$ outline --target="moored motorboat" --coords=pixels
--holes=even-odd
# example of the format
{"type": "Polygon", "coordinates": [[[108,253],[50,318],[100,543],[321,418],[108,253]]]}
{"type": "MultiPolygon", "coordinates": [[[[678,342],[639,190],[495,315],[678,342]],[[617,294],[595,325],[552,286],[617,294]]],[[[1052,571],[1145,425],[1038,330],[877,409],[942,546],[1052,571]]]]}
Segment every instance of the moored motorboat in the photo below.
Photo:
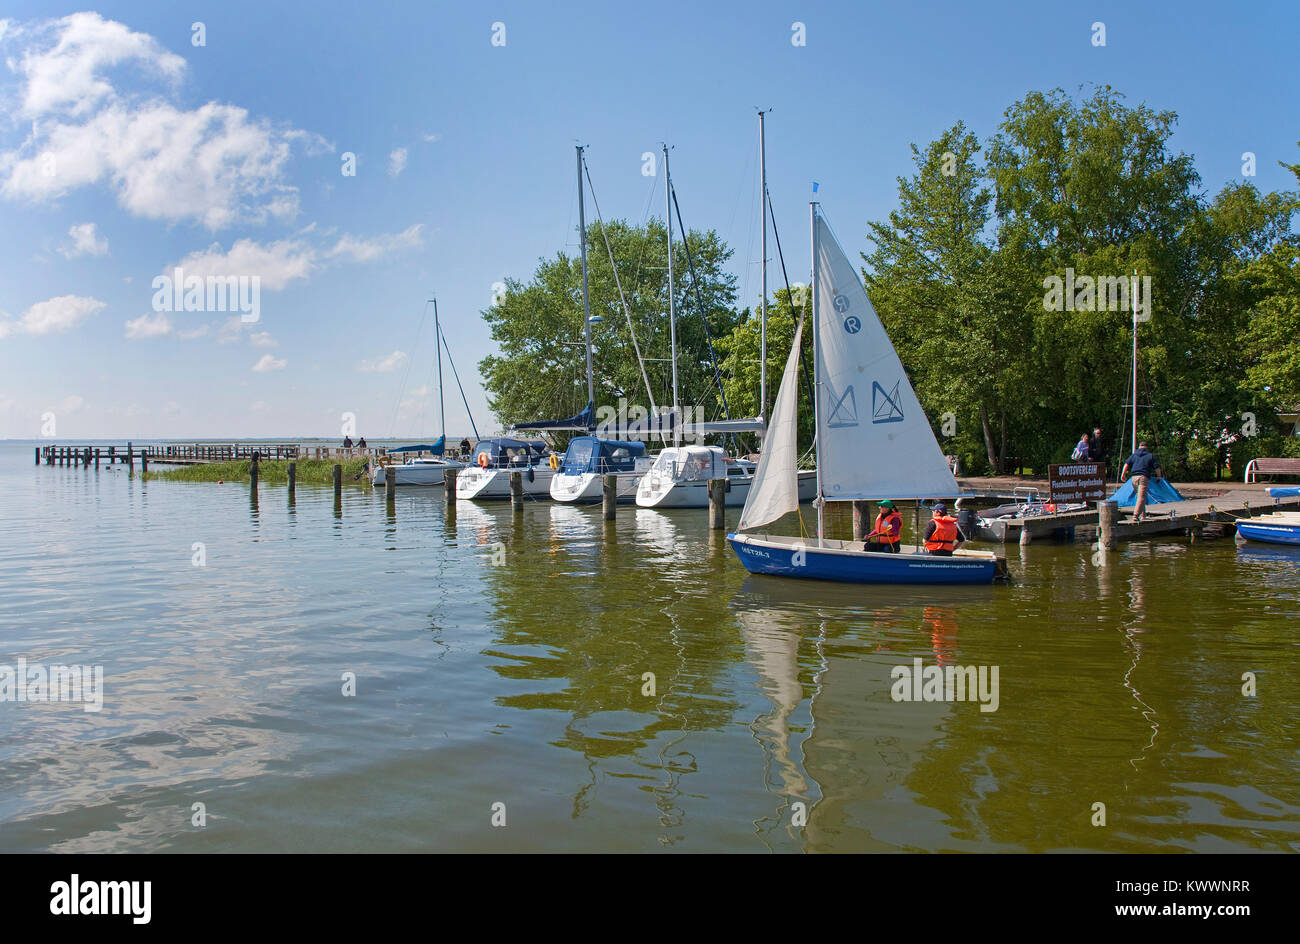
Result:
{"type": "MultiPolygon", "coordinates": [[[[730,507],[743,506],[748,496],[756,465],[749,460],[732,458],[719,446],[689,445],[666,448],[656,456],[647,473],[641,477],[636,494],[636,504],[641,507],[672,508],[703,508],[709,505],[708,483],[712,479],[726,480],[724,504],[730,507]]],[[[800,470],[799,474],[799,494],[801,502],[811,501],[816,491],[816,470],[800,470]]]]}
{"type": "Polygon", "coordinates": [[[607,440],[592,436],[580,436],[572,439],[550,482],[550,497],[557,502],[570,503],[593,503],[603,500],[603,476],[613,473],[617,478],[617,495],[619,503],[629,503],[635,500],[639,479],[649,470],[650,462],[644,443],[635,441],[607,440]]]}
{"type": "Polygon", "coordinates": [[[374,464],[371,473],[372,486],[382,486],[386,484],[387,470],[392,469],[395,474],[395,486],[440,486],[444,484],[444,472],[449,469],[465,469],[465,462],[444,458],[445,438],[441,437],[435,443],[394,448],[387,451],[388,456],[414,455],[402,462],[388,465],[374,464]],[[426,452],[432,454],[428,456],[419,455],[426,452]]]}
{"type": "Polygon", "coordinates": [[[558,460],[544,441],[500,437],[480,441],[475,447],[468,467],[456,475],[456,494],[458,500],[502,500],[511,498],[510,474],[515,471],[520,471],[524,495],[536,499],[548,499],[550,485],[558,460]]]}

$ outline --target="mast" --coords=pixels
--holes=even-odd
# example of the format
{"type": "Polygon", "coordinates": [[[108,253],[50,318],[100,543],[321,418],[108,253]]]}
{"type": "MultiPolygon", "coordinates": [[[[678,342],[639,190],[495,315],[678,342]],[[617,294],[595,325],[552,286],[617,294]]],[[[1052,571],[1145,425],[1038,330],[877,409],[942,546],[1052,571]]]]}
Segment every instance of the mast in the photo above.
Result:
{"type": "Polygon", "coordinates": [[[824,506],[822,472],[822,465],[820,459],[820,435],[821,431],[820,412],[820,359],[818,355],[818,347],[820,340],[819,318],[818,243],[816,220],[818,202],[812,200],[810,208],[812,261],[812,321],[814,373],[814,393],[813,400],[815,421],[814,432],[814,441],[818,446],[816,477],[817,537],[819,547],[823,546],[824,526],[824,506]]]}
{"type": "Polygon", "coordinates": [[[673,252],[672,201],[668,148],[665,142],[663,146],[665,177],[665,193],[668,248],[668,293],[670,324],[670,337],[672,368],[672,395],[673,441],[674,446],[680,445],[680,425],[678,421],[679,406],[678,397],[678,373],[675,328],[675,314],[673,252]]]}
{"type": "Polygon", "coordinates": [[[760,333],[760,415],[763,419],[765,427],[768,414],[767,407],[767,385],[766,381],[767,353],[766,339],[768,290],[767,285],[767,193],[765,167],[765,158],[764,111],[758,110],[760,147],[760,165],[762,217],[761,259],[762,279],[761,324],[760,333]]]}
{"type": "Polygon", "coordinates": [[[445,436],[445,411],[443,393],[443,385],[441,361],[442,347],[442,339],[438,316],[436,296],[433,300],[435,315],[435,332],[437,344],[438,363],[437,370],[439,390],[440,422],[440,435],[445,436]]]}
{"type": "MultiPolygon", "coordinates": [[[[580,243],[582,275],[587,385],[589,396],[589,405],[595,410],[592,358],[589,296],[588,289],[588,271],[586,245],[585,215],[583,197],[583,146],[577,146],[578,202],[580,226],[580,243]]],[[[588,430],[591,429],[589,416],[588,430]]]]}
{"type": "Polygon", "coordinates": [[[1132,324],[1132,386],[1131,449],[1130,454],[1136,453],[1137,449],[1137,337],[1138,330],[1137,301],[1138,280],[1136,268],[1135,268],[1132,282],[1131,305],[1133,319],[1132,324]]]}

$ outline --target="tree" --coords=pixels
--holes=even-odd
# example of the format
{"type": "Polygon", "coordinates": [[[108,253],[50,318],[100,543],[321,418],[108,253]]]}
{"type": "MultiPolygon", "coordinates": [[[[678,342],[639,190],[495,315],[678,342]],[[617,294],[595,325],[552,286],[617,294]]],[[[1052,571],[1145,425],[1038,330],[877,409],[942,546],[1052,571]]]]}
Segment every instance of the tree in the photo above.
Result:
{"type": "MultiPolygon", "coordinates": [[[[640,227],[617,221],[589,226],[587,251],[590,311],[603,320],[591,327],[596,407],[617,407],[620,397],[634,405],[665,408],[671,404],[670,335],[667,314],[667,239],[664,225],[654,219],[640,227]],[[618,267],[618,276],[646,368],[642,375],[605,241],[607,235],[618,267]]],[[[503,424],[578,414],[586,400],[581,260],[559,252],[553,259],[542,260],[528,283],[509,278],[501,299],[482,313],[501,352],[479,362],[491,408],[503,424]]],[[[687,272],[686,250],[679,237],[674,242],[679,387],[683,404],[712,401],[713,375],[694,291],[687,272]]],[[[723,268],[731,253],[714,232],[691,231],[687,238],[711,332],[727,333],[735,322],[736,279],[723,268]]]]}

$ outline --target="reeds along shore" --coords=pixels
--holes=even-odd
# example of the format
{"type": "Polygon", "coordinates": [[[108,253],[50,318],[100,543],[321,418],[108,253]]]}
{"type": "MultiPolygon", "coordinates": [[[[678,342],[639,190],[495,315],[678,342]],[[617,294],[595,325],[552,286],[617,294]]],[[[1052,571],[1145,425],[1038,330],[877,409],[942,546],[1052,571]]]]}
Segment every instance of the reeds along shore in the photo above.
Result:
{"type": "MultiPolygon", "coordinates": [[[[245,460],[213,463],[155,470],[150,468],[146,479],[195,482],[248,482],[250,462],[245,460]]],[[[297,459],[295,473],[296,485],[333,485],[333,466],[342,465],[342,483],[369,485],[368,479],[361,474],[368,460],[364,457],[337,461],[333,459],[297,459]]],[[[269,484],[287,484],[289,460],[263,460],[258,463],[258,482],[269,484]]]]}

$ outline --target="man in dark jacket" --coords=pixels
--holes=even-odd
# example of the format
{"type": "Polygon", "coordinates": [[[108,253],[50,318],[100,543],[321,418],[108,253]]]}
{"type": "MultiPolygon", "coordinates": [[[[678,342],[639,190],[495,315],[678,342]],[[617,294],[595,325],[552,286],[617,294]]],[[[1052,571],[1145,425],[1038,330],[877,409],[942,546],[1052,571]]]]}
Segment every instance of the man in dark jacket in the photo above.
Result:
{"type": "Polygon", "coordinates": [[[1089,460],[1095,462],[1108,463],[1109,458],[1100,428],[1095,428],[1089,442],[1089,460]]]}
{"type": "Polygon", "coordinates": [[[1161,469],[1157,457],[1148,450],[1148,444],[1144,441],[1140,441],[1136,452],[1125,461],[1120,477],[1122,483],[1132,474],[1136,493],[1136,502],[1134,514],[1134,521],[1142,521],[1145,516],[1147,491],[1151,477],[1161,478],[1161,469]]]}

